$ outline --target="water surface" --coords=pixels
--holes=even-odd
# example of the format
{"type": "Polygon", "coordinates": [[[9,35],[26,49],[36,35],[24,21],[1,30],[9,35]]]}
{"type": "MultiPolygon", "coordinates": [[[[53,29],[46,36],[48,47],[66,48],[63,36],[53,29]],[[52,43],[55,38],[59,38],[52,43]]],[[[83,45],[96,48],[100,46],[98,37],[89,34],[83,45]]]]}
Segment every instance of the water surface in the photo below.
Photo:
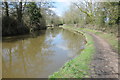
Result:
{"type": "Polygon", "coordinates": [[[3,38],[2,47],[2,53],[3,51],[2,60],[2,68],[3,72],[2,74],[3,78],[46,78],[50,75],[59,70],[64,64],[64,63],[78,55],[79,55],[85,43],[85,39],[84,38],[81,34],[77,34],[70,32],[70,31],[58,28],[53,28],[55,29],[49,29],[45,31],[36,32],[36,33],[29,35],[18,36],[10,37],[3,38]]]}

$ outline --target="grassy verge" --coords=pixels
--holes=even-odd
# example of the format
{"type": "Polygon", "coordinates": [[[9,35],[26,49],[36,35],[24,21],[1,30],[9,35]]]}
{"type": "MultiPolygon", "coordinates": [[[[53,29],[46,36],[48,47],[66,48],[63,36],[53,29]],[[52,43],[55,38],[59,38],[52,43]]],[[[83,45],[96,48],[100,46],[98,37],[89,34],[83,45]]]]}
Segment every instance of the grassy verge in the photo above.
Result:
{"type": "MultiPolygon", "coordinates": [[[[78,28],[78,30],[83,30],[84,31],[91,32],[101,37],[102,38],[111,45],[112,49],[117,52],[118,49],[119,51],[120,47],[119,45],[118,47],[118,38],[112,33],[106,33],[101,31],[88,29],[86,28],[78,28]]],[[[71,26],[66,26],[64,27],[69,28],[71,26]]],[[[74,29],[74,28],[73,27],[73,29],[74,29]]]]}
{"type": "Polygon", "coordinates": [[[111,33],[107,33],[95,30],[88,29],[84,28],[83,30],[94,33],[95,34],[99,36],[109,43],[114,51],[118,51],[116,50],[120,49],[120,45],[118,48],[118,39],[115,35],[111,33]]]}
{"type": "Polygon", "coordinates": [[[49,78],[85,78],[89,77],[89,71],[88,73],[89,69],[89,65],[91,61],[95,50],[94,47],[94,43],[91,37],[91,36],[88,35],[88,34],[81,32],[79,28],[74,28],[65,26],[61,26],[64,28],[74,32],[80,32],[85,35],[87,42],[87,43],[84,50],[82,51],[80,55],[72,60],[68,61],[59,71],[54,73],[53,75],[49,76],[49,78]]]}

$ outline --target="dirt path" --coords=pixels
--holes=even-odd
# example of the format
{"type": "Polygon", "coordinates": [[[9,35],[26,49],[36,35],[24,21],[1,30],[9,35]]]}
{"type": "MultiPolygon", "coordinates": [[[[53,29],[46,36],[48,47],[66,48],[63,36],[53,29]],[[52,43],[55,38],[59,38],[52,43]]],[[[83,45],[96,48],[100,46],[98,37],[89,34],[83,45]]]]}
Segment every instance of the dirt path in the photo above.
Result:
{"type": "Polygon", "coordinates": [[[112,50],[108,43],[104,40],[98,36],[92,33],[87,33],[90,34],[92,36],[95,44],[94,43],[96,50],[96,54],[95,52],[94,58],[91,64],[91,69],[90,74],[91,72],[91,78],[118,78],[118,54],[112,51],[112,50]]]}

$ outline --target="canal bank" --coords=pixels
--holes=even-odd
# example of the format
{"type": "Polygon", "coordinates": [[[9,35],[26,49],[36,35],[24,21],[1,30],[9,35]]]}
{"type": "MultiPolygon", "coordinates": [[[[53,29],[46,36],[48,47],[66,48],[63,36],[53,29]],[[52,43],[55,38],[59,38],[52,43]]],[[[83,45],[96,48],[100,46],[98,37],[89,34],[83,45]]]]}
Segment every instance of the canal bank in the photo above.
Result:
{"type": "Polygon", "coordinates": [[[50,78],[118,78],[118,73],[119,75],[118,68],[118,55],[117,51],[114,51],[115,46],[119,47],[117,46],[117,41],[117,37],[116,37],[112,34],[110,34],[102,32],[96,30],[92,30],[85,28],[80,28],[69,26],[61,26],[62,28],[67,29],[73,32],[78,32],[82,33],[86,37],[87,43],[84,50],[83,50],[79,56],[68,62],[57,72],[50,76],[50,78]]]}
{"type": "Polygon", "coordinates": [[[90,67],[91,60],[93,59],[93,56],[95,52],[94,43],[91,36],[83,32],[78,28],[71,27],[61,26],[62,28],[72,31],[74,33],[81,33],[86,37],[87,45],[86,43],[85,48],[80,54],[80,55],[64,64],[64,65],[59,71],[54,73],[54,74],[49,76],[49,78],[86,78],[90,77],[89,71],[90,67]]]}

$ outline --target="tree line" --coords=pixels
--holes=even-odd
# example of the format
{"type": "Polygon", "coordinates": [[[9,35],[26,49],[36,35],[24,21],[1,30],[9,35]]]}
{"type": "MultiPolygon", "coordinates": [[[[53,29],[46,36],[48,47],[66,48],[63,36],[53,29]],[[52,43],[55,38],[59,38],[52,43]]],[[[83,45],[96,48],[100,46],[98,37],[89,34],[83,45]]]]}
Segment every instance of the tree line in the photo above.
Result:
{"type": "Polygon", "coordinates": [[[103,31],[108,31],[112,33],[116,33],[118,31],[119,19],[119,9],[120,5],[119,7],[120,3],[118,2],[95,2],[92,0],[88,0],[90,1],[85,0],[81,1],[80,0],[77,2],[73,2],[70,6],[69,10],[65,12],[64,16],[62,17],[63,21],[63,23],[70,24],[76,24],[76,26],[85,27],[90,28],[99,29],[103,31]]]}
{"type": "Polygon", "coordinates": [[[54,25],[58,25],[60,22],[59,16],[56,15],[55,12],[50,9],[50,8],[54,8],[55,6],[54,7],[54,2],[49,2],[51,1],[44,0],[40,2],[26,2],[21,0],[18,2],[12,2],[4,0],[5,1],[1,3],[2,9],[2,36],[17,35],[30,33],[31,31],[40,30],[46,29],[49,24],[49,26],[54,25]]]}

